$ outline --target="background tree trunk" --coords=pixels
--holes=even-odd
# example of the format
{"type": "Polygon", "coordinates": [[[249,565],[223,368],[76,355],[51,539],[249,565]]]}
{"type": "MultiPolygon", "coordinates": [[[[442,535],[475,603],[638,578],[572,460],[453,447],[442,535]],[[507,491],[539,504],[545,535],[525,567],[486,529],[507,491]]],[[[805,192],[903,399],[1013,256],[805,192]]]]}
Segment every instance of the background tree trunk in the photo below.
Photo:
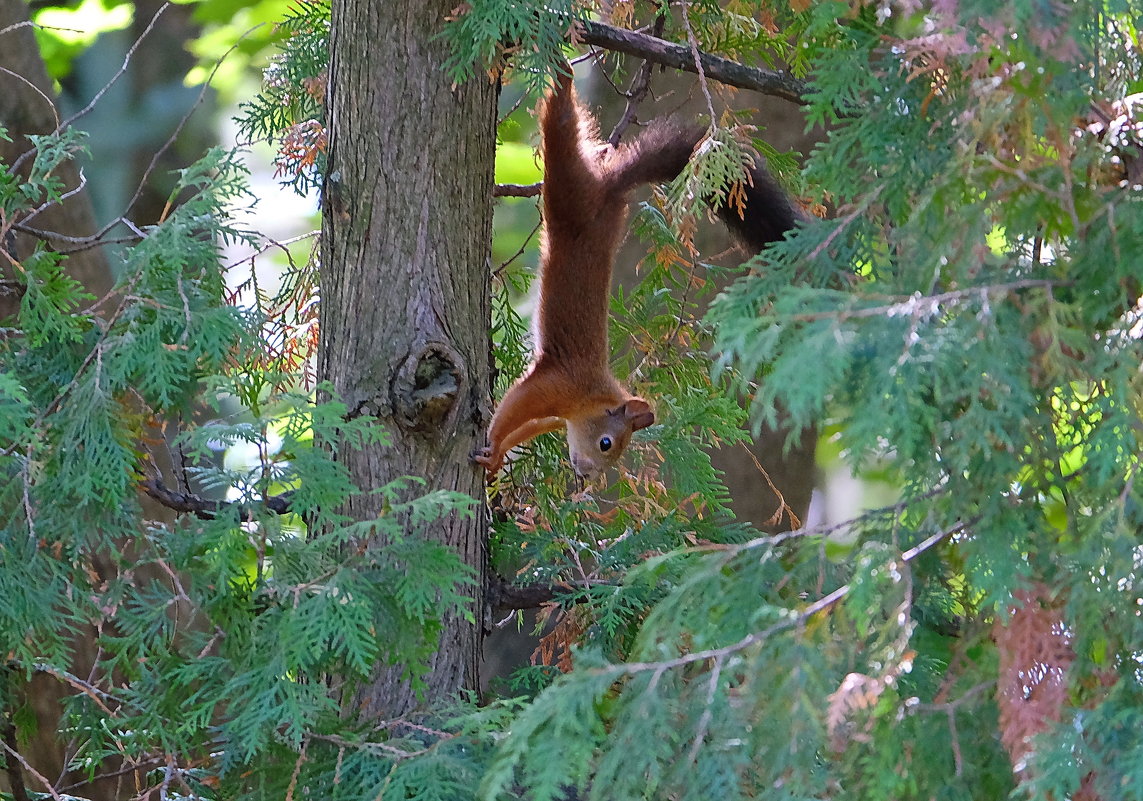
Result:
{"type": "MultiPolygon", "coordinates": [[[[442,68],[446,44],[436,37],[454,0],[335,0],[332,7],[331,61],[328,96],[330,147],[323,201],[322,306],[319,376],[328,381],[353,414],[375,414],[393,437],[393,447],[345,455],[346,464],[358,486],[368,490],[408,473],[426,478],[428,489],[450,489],[481,498],[484,476],[468,461],[488,418],[490,259],[496,84],[479,77],[455,88],[442,68]]],[[[447,617],[428,681],[430,699],[477,687],[483,601],[477,587],[475,626],[454,615],[447,617]]],[[[363,714],[390,717],[408,712],[417,702],[398,668],[381,670],[356,700],[363,714]]],[[[486,525],[478,506],[475,518],[445,520],[432,533],[483,574],[486,525]]],[[[362,495],[346,510],[356,519],[369,519],[380,511],[381,499],[362,495]]]]}
{"type": "MultiPolygon", "coordinates": [[[[23,0],[0,0],[0,77],[0,124],[7,128],[11,142],[0,140],[0,160],[9,165],[32,147],[27,135],[46,134],[56,129],[60,119],[54,100],[54,90],[29,23],[29,8],[23,0]]],[[[82,190],[69,195],[64,202],[47,207],[27,224],[37,229],[77,237],[95,233],[96,225],[89,194],[82,190]]],[[[67,272],[98,298],[110,290],[114,280],[102,248],[90,248],[74,254],[67,260],[67,272]]],[[[20,288],[7,258],[0,258],[0,320],[13,314],[19,309],[20,288]]],[[[81,178],[75,162],[65,162],[57,171],[68,192],[79,186],[81,178]]],[[[14,247],[16,259],[33,250],[36,241],[28,235],[18,233],[7,243],[0,243],[5,248],[14,247]]],[[[21,166],[21,172],[26,175],[33,162],[30,156],[21,166]]]]}
{"type": "MultiPolygon", "coordinates": [[[[0,120],[12,141],[0,141],[0,162],[9,166],[33,147],[27,136],[53,132],[60,120],[53,87],[29,22],[29,8],[23,0],[0,0],[0,120]]],[[[8,675],[8,666],[1,666],[0,683],[5,690],[0,720],[7,747],[19,750],[33,768],[60,787],[83,774],[67,772],[71,746],[60,741],[57,731],[61,713],[60,701],[74,691],[43,672],[26,682],[17,674],[8,675]],[[28,740],[17,738],[13,712],[25,703],[36,720],[36,727],[21,732],[28,740]]],[[[69,194],[64,202],[49,206],[26,223],[35,229],[78,238],[95,233],[96,225],[89,194],[80,186],[81,176],[75,161],[62,164],[57,172],[69,194]]],[[[39,244],[33,236],[15,233],[0,240],[0,276],[0,321],[19,313],[24,281],[9,261],[24,258],[39,244]]],[[[114,285],[109,263],[102,248],[90,248],[71,255],[66,262],[66,271],[99,299],[114,285]]],[[[4,775],[0,777],[0,791],[19,793],[25,787],[33,793],[47,790],[6,753],[4,775]]],[[[73,640],[73,673],[86,676],[98,654],[93,631],[79,633],[73,640]]],[[[90,799],[114,798],[115,781],[104,781],[87,788],[90,799]]],[[[21,166],[20,174],[26,176],[33,163],[30,155],[21,166]]],[[[4,222],[25,222],[21,219],[4,222]]]]}
{"type": "MultiPolygon", "coordinates": [[[[171,4],[161,0],[136,0],[130,27],[104,33],[76,56],[69,73],[61,78],[59,106],[68,116],[88,107],[91,98],[105,89],[98,102],[74,123],[88,134],[89,156],[84,167],[97,219],[107,222],[125,214],[139,227],[159,223],[178,179],[178,171],[199,159],[211,147],[218,144],[221,131],[214,90],[186,83],[187,76],[199,60],[187,46],[203,33],[195,15],[197,4],[171,4]],[[111,86],[107,86],[126,61],[126,71],[111,86]],[[177,137],[167,142],[177,129],[177,137]]],[[[113,237],[127,235],[127,228],[115,227],[113,237]]]]}
{"type": "MultiPolygon", "coordinates": [[[[751,443],[715,449],[711,455],[714,466],[720,470],[732,497],[731,507],[736,517],[769,532],[787,531],[794,525],[788,514],[773,520],[783,501],[802,523],[806,520],[818,474],[816,464],[816,429],[805,432],[788,450],[785,446],[789,432],[786,426],[764,427],[751,443]]],[[[762,137],[780,151],[795,150],[807,154],[822,134],[819,128],[807,133],[802,109],[785,100],[727,87],[711,81],[711,89],[717,94],[716,111],[724,100],[732,107],[758,109],[751,121],[763,126],[762,137]]],[[[643,122],[662,116],[672,116],[682,120],[707,119],[706,100],[699,94],[697,78],[690,74],[656,67],[652,72],[652,94],[640,105],[637,118],[643,122]]],[[[731,268],[753,255],[738,247],[724,225],[702,221],[694,237],[704,259],[731,268]]],[[[592,77],[591,103],[602,108],[601,128],[605,137],[624,111],[625,99],[611,88],[612,83],[597,72],[592,77]]],[[[638,282],[637,267],[646,256],[646,244],[630,235],[616,263],[615,284],[631,286],[638,282]]],[[[641,61],[625,56],[621,88],[628,88],[629,76],[637,74],[641,61]]],[[[629,140],[636,132],[629,128],[624,138],[629,140]]],[[[640,197],[649,196],[649,190],[641,190],[640,197]]]]}

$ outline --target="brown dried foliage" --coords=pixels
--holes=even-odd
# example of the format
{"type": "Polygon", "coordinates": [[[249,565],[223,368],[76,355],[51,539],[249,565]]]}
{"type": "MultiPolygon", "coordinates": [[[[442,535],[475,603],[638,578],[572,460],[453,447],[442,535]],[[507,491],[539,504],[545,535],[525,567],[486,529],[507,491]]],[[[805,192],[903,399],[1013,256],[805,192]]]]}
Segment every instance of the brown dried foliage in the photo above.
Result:
{"type": "Polygon", "coordinates": [[[286,175],[296,175],[314,166],[319,156],[325,154],[328,147],[328,130],[316,120],[306,120],[290,127],[282,139],[278,154],[275,160],[275,177],[286,175]]]}
{"type": "Polygon", "coordinates": [[[897,662],[889,665],[887,670],[876,676],[853,672],[846,675],[837,689],[827,697],[829,702],[826,721],[831,747],[838,752],[845,750],[851,742],[868,743],[872,738],[872,728],[875,721],[873,711],[885,690],[894,686],[901,673],[908,669],[915,656],[915,652],[910,650],[905,652],[897,662]]]}
{"type": "MultiPolygon", "coordinates": [[[[1062,710],[1068,699],[1067,673],[1075,659],[1070,634],[1061,616],[1062,599],[1052,597],[1049,589],[1042,584],[1015,594],[1021,604],[1004,624],[997,622],[993,630],[993,637],[998,647],[999,661],[997,700],[1000,712],[1000,731],[1002,743],[1009,754],[1015,770],[1020,773],[1032,748],[1032,739],[1060,720],[1062,710]]],[[[1088,777],[1073,797],[1073,801],[1098,801],[1088,777]]]]}
{"type": "Polygon", "coordinates": [[[1060,719],[1060,712],[1067,699],[1066,673],[1074,660],[1070,637],[1063,623],[1059,610],[1059,602],[1051,599],[1046,587],[1038,585],[1032,589],[1018,592],[1017,596],[1022,605],[1014,610],[1006,624],[997,623],[992,633],[999,650],[999,669],[997,695],[1000,711],[1001,739],[1014,764],[1019,763],[1031,749],[1031,738],[1043,732],[1060,719]]]}
{"type": "Polygon", "coordinates": [[[580,609],[562,610],[557,603],[544,605],[539,616],[546,621],[552,614],[558,614],[558,619],[553,629],[541,638],[531,660],[532,664],[555,665],[562,673],[568,673],[573,669],[572,654],[572,647],[579,643],[589,624],[588,616],[580,609]]]}

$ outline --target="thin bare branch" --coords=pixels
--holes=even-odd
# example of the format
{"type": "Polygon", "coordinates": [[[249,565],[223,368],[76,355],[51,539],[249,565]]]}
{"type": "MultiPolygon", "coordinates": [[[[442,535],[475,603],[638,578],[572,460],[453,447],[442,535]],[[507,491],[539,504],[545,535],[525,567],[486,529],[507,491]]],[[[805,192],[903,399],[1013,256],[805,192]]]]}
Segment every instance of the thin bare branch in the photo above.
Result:
{"type": "MultiPolygon", "coordinates": [[[[189,121],[191,117],[203,101],[216,73],[223,63],[253,29],[244,32],[238,41],[219,57],[201,88],[199,94],[175,127],[166,141],[157,149],[139,181],[136,191],[128,203],[124,212],[124,218],[128,214],[142,195],[150,176],[161,158],[174,144],[177,138],[189,121]]],[[[98,233],[103,234],[113,226],[114,221],[98,233]]]]}
{"type": "Polygon", "coordinates": [[[513,184],[495,184],[493,191],[493,197],[531,197],[538,196],[541,192],[542,186],[542,182],[527,185],[513,184]]]}
{"type": "Polygon", "coordinates": [[[681,0],[681,18],[686,34],[694,70],[699,79],[699,85],[707,105],[711,126],[715,125],[716,117],[713,100],[710,93],[702,57],[698,42],[689,18],[689,9],[685,0],[681,0]]]}
{"type": "Polygon", "coordinates": [[[76,185],[62,194],[56,199],[48,200],[28,213],[22,218],[24,222],[33,219],[50,207],[60,205],[70,198],[82,192],[86,189],[87,181],[86,176],[82,169],[78,169],[78,181],[76,185]]]}
{"type": "Polygon", "coordinates": [[[278,240],[268,237],[257,251],[243,256],[226,265],[223,271],[228,271],[248,261],[252,263],[257,258],[272,250],[281,250],[293,268],[297,268],[294,264],[292,255],[289,250],[289,246],[303,240],[317,238],[322,231],[316,229],[282,240],[278,240]]]}
{"type": "MultiPolygon", "coordinates": [[[[657,673],[709,660],[720,660],[751,647],[760,644],[779,632],[802,625],[815,615],[828,609],[843,599],[850,592],[850,586],[846,583],[803,609],[798,614],[787,617],[762,630],[753,632],[726,646],[687,653],[673,659],[650,662],[629,662],[596,669],[591,672],[620,676],[653,671],[657,673]]],[[[972,520],[960,522],[948,529],[936,533],[902,554],[901,559],[907,563],[952,536],[968,529],[979,517],[972,520]]]]}
{"type": "Polygon", "coordinates": [[[126,72],[134,55],[156,25],[161,15],[172,5],[168,2],[159,7],[154,14],[146,27],[127,51],[119,69],[92,98],[86,106],[57,125],[56,132],[59,132],[90,112],[104,95],[111,89],[126,72]]]}
{"type": "Polygon", "coordinates": [[[51,795],[54,801],[63,801],[61,796],[50,781],[42,774],[33,768],[21,754],[10,746],[2,739],[0,739],[0,747],[11,757],[18,761],[24,771],[32,776],[43,785],[47,793],[51,795]]]}
{"type": "Polygon", "coordinates": [[[524,253],[528,246],[539,230],[542,224],[542,218],[536,224],[515,253],[499,265],[496,269],[492,271],[492,276],[497,277],[511,264],[524,253]]]}
{"type": "MultiPolygon", "coordinates": [[[[25,77],[5,67],[0,67],[1,72],[22,82],[28,86],[45,100],[55,117],[58,125],[58,112],[52,100],[40,89],[25,77]]],[[[23,157],[23,156],[13,164],[13,172],[23,157]]],[[[6,31],[19,26],[10,26],[6,31]]]]}
{"type": "Polygon", "coordinates": [[[57,243],[62,243],[76,246],[65,250],[57,249],[59,253],[66,255],[72,254],[96,247],[112,244],[124,244],[135,243],[141,240],[140,236],[135,235],[110,239],[102,239],[99,235],[83,236],[71,236],[36,228],[22,223],[13,223],[12,229],[28,235],[50,244],[57,243]]]}
{"type": "Polygon", "coordinates": [[[109,717],[113,715],[112,709],[108,706],[107,701],[114,701],[118,703],[110,694],[100,689],[93,684],[57,667],[44,662],[38,662],[33,666],[37,672],[47,674],[68,685],[86,695],[109,717]]]}
{"type": "MultiPolygon", "coordinates": [[[[625,95],[626,101],[624,112],[607,139],[612,147],[617,147],[624,132],[629,125],[636,120],[636,115],[639,104],[644,100],[650,89],[650,80],[652,72],[653,62],[645,58],[625,95]]],[[[656,15],[651,36],[660,37],[665,24],[666,16],[661,13],[656,15]]]]}

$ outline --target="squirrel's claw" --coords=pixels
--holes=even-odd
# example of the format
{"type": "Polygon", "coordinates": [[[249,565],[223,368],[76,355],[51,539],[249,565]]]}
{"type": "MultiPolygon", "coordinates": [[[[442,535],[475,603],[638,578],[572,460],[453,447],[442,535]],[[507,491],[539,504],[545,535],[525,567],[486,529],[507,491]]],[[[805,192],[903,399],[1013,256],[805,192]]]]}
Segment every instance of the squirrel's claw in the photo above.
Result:
{"type": "Polygon", "coordinates": [[[503,457],[495,458],[491,447],[483,447],[474,452],[471,457],[473,462],[484,467],[490,475],[494,474],[499,471],[503,463],[503,457]]]}

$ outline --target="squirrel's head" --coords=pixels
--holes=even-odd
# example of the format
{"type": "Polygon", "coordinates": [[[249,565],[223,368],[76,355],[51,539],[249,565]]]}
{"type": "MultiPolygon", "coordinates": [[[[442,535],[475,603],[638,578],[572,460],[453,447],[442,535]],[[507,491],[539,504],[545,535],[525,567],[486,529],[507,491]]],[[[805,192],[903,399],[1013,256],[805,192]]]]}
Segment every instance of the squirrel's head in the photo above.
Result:
{"type": "Polygon", "coordinates": [[[649,404],[641,398],[634,397],[615,408],[605,409],[599,414],[567,420],[567,436],[572,466],[577,475],[585,479],[592,479],[616,462],[626,448],[633,432],[651,425],[656,420],[649,404]]]}

